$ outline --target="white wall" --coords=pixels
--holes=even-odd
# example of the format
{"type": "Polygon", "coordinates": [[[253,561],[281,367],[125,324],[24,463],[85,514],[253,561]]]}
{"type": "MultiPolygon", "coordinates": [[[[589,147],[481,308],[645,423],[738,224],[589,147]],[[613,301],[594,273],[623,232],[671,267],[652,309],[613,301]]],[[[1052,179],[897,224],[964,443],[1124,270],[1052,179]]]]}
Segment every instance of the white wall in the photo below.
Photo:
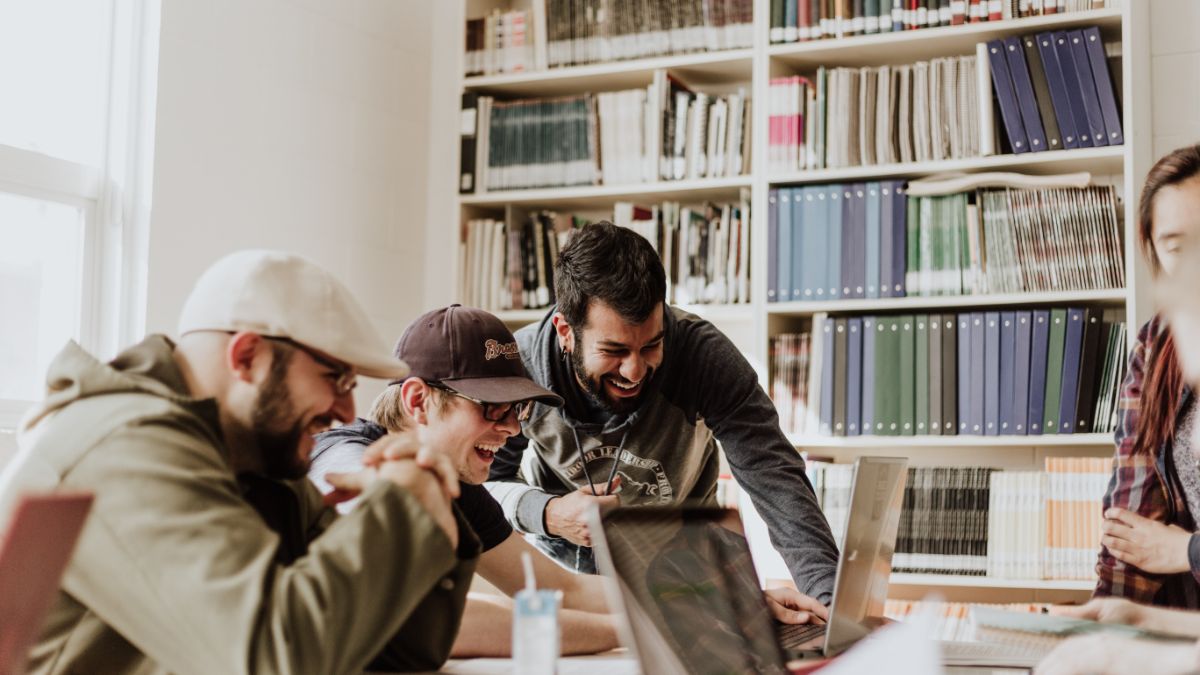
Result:
{"type": "Polygon", "coordinates": [[[1153,158],[1157,158],[1181,146],[1200,142],[1200,43],[1195,38],[1200,29],[1200,4],[1193,0],[1154,0],[1150,6],[1151,57],[1152,81],[1153,158]]]}
{"type": "MultiPolygon", "coordinates": [[[[283,248],[308,256],[337,274],[360,299],[389,343],[422,310],[426,224],[431,29],[433,3],[422,0],[172,0],[163,3],[159,75],[153,205],[150,237],[147,332],[173,332],[180,307],[196,277],[213,261],[229,251],[249,247],[283,248]]],[[[363,382],[359,402],[361,411],[381,385],[363,382]]]]}

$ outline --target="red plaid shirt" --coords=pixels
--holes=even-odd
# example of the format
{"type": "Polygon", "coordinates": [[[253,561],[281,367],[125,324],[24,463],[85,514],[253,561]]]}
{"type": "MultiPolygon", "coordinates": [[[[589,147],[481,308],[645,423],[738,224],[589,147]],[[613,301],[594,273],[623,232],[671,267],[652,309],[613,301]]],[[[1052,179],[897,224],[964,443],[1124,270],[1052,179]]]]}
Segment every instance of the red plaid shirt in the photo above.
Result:
{"type": "MultiPolygon", "coordinates": [[[[1153,456],[1134,454],[1134,443],[1148,348],[1162,329],[1162,321],[1156,316],[1142,327],[1130,358],[1118,405],[1118,421],[1115,431],[1115,450],[1113,474],[1103,501],[1103,508],[1120,507],[1157,521],[1177,525],[1189,531],[1195,531],[1195,522],[1186,502],[1181,484],[1173,468],[1169,443],[1153,456]]],[[[1177,607],[1200,608],[1200,576],[1195,576],[1200,570],[1177,574],[1153,574],[1119,561],[1101,545],[1096,568],[1099,579],[1093,595],[1125,597],[1138,602],[1177,607]]],[[[1186,390],[1180,408],[1186,406],[1191,394],[1186,390]]]]}

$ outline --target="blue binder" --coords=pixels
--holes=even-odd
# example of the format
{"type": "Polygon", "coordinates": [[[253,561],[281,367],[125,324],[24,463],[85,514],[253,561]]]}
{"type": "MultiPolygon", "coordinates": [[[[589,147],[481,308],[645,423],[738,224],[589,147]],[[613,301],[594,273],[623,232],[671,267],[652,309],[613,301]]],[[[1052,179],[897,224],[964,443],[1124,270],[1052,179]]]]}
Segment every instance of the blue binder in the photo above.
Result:
{"type": "Polygon", "coordinates": [[[957,317],[957,402],[958,431],[960,435],[970,433],[971,349],[971,318],[970,313],[960,313],[957,317]]]}
{"type": "Polygon", "coordinates": [[[1064,78],[1055,47],[1055,39],[1052,33],[1046,32],[1036,34],[1036,42],[1049,88],[1051,100],[1062,138],[1064,148],[1080,148],[1080,142],[1064,78]]]}
{"type": "Polygon", "coordinates": [[[998,312],[986,312],[984,316],[984,431],[984,435],[995,435],[999,434],[1000,396],[1000,316],[998,312]]]}
{"type": "Polygon", "coordinates": [[[1015,339],[1016,323],[1015,312],[1000,312],[999,358],[999,414],[998,435],[1014,434],[1013,415],[1013,393],[1015,374],[1014,362],[1015,356],[1015,339]]]}
{"type": "Polygon", "coordinates": [[[1017,311],[1015,315],[1015,348],[1013,361],[1012,434],[1026,435],[1028,431],[1027,424],[1029,408],[1032,311],[1017,311]]]}
{"type": "Polygon", "coordinates": [[[777,253],[778,249],[778,189],[771,189],[768,194],[768,243],[767,298],[768,302],[778,302],[778,286],[779,278],[777,253]]]}
{"type": "Polygon", "coordinates": [[[867,233],[866,211],[867,205],[867,196],[865,183],[855,183],[850,186],[850,195],[849,221],[850,235],[846,238],[850,241],[851,251],[849,258],[850,268],[848,279],[849,283],[844,285],[844,292],[848,288],[849,296],[842,297],[859,298],[866,298],[866,258],[865,254],[867,233]]]}
{"type": "Polygon", "coordinates": [[[986,353],[985,349],[986,335],[985,317],[983,312],[972,312],[970,316],[971,359],[970,368],[970,384],[969,433],[983,436],[985,429],[986,375],[986,353]]]}
{"type": "Polygon", "coordinates": [[[1109,145],[1103,116],[1091,66],[1085,39],[1081,30],[1074,30],[1067,33],[1070,48],[1082,97],[1089,130],[1092,136],[1093,146],[1105,146],[1109,145]]]}
{"type": "Polygon", "coordinates": [[[857,184],[846,184],[842,193],[841,270],[840,283],[841,299],[849,299],[855,297],[855,259],[862,256],[862,249],[856,246],[857,240],[857,226],[856,217],[858,209],[857,205],[862,202],[857,197],[857,184]]]}
{"type": "Polygon", "coordinates": [[[866,221],[865,244],[865,292],[863,297],[870,298],[880,298],[880,221],[881,185],[877,182],[866,183],[866,196],[865,213],[866,221]]]}
{"type": "Polygon", "coordinates": [[[825,221],[829,228],[827,232],[828,258],[826,297],[830,299],[841,299],[842,279],[841,259],[842,253],[842,234],[844,226],[844,185],[834,185],[829,187],[825,206],[827,217],[825,221]]]}
{"type": "Polygon", "coordinates": [[[1009,37],[1004,39],[1003,43],[1019,111],[1029,144],[1029,149],[1034,152],[1045,151],[1049,149],[1044,129],[1041,121],[1036,98],[1021,39],[1017,37],[1009,37]]]}
{"type": "Polygon", "coordinates": [[[894,197],[895,183],[886,181],[880,184],[879,241],[879,298],[893,297],[892,267],[893,261],[892,247],[893,229],[892,225],[893,215],[893,208],[892,201],[894,197]]]}
{"type": "MultiPolygon", "coordinates": [[[[818,210],[816,195],[822,188],[816,187],[801,188],[798,194],[794,193],[794,202],[798,199],[801,212],[801,227],[797,234],[801,238],[803,257],[799,260],[801,279],[801,295],[800,300],[811,301],[824,298],[823,292],[819,297],[815,291],[824,286],[824,266],[825,250],[824,237],[825,222],[817,218],[818,210]]],[[[793,203],[794,210],[798,204],[793,203]]]]}
{"type": "Polygon", "coordinates": [[[792,243],[791,266],[791,292],[790,296],[793,301],[800,301],[805,299],[802,291],[804,282],[805,267],[804,263],[808,250],[804,235],[807,224],[805,220],[805,204],[804,200],[805,188],[791,188],[791,212],[792,222],[791,235],[792,243]]]}
{"type": "Polygon", "coordinates": [[[850,436],[861,435],[860,424],[862,411],[863,371],[864,366],[863,351],[863,340],[864,320],[859,317],[852,317],[847,320],[847,342],[848,352],[847,356],[846,419],[846,434],[850,436]]]}
{"type": "Polygon", "coordinates": [[[1112,76],[1109,70],[1104,46],[1098,27],[1083,28],[1083,36],[1085,41],[1094,82],[1098,96],[1109,145],[1123,145],[1123,134],[1120,116],[1120,107],[1115,95],[1112,76]]]}
{"type": "Polygon", "coordinates": [[[1020,154],[1031,150],[1017,102],[1005,52],[1005,46],[1001,40],[992,40],[986,43],[994,90],[1000,109],[1003,122],[1012,153],[1020,154]]]}
{"type": "Polygon", "coordinates": [[[778,233],[777,246],[775,253],[777,260],[778,277],[776,301],[785,302],[792,300],[791,293],[792,283],[791,279],[793,250],[792,239],[793,232],[792,209],[792,188],[779,188],[778,193],[778,233]]]}
{"type": "Polygon", "coordinates": [[[1081,351],[1084,328],[1084,310],[1080,308],[1068,308],[1066,334],[1064,343],[1062,380],[1058,418],[1058,433],[1065,434],[1074,433],[1076,422],[1076,410],[1080,375],[1081,351]]]}
{"type": "Polygon", "coordinates": [[[1041,435],[1045,404],[1045,386],[1047,375],[1047,365],[1049,341],[1050,315],[1049,310],[1034,310],[1031,328],[1031,354],[1028,396],[1029,401],[1027,429],[1029,435],[1041,435]]]}
{"type": "Polygon", "coordinates": [[[1083,96],[1083,91],[1080,85],[1074,58],[1066,32],[1060,31],[1054,33],[1054,45],[1064,82],[1064,88],[1069,102],[1069,106],[1073,116],[1075,129],[1078,135],[1079,147],[1096,147],[1096,142],[1091,132],[1083,96]]]}

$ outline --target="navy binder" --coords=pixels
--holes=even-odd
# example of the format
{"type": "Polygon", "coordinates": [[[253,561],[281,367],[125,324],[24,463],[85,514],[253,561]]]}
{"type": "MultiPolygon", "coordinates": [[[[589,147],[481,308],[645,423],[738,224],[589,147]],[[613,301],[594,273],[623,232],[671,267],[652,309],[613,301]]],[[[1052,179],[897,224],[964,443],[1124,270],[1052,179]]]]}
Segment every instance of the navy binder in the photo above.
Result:
{"type": "Polygon", "coordinates": [[[1094,147],[1096,142],[1091,133],[1088,115],[1085,109],[1085,105],[1072,50],[1066,33],[1062,31],[1054,32],[1054,45],[1061,71],[1068,100],[1079,142],[1079,147],[1094,147]]]}
{"type": "Polygon", "coordinates": [[[1109,144],[1103,116],[1091,66],[1085,39],[1081,30],[1067,31],[1068,40],[1082,97],[1089,130],[1092,135],[1093,146],[1105,146],[1109,144]]]}
{"type": "Polygon", "coordinates": [[[777,256],[779,227],[778,220],[778,189],[770,189],[768,197],[768,243],[767,298],[768,302],[778,302],[778,287],[779,277],[777,256]]]}
{"type": "Polygon", "coordinates": [[[1015,312],[1000,312],[999,359],[999,415],[998,434],[1003,435],[1014,434],[1013,413],[1013,391],[1015,375],[1014,361],[1015,357],[1015,339],[1016,323],[1015,312]]]}
{"type": "Polygon", "coordinates": [[[1120,116],[1120,107],[1115,95],[1112,77],[1108,68],[1107,57],[1098,27],[1083,28],[1083,36],[1085,41],[1094,82],[1096,88],[1109,145],[1123,145],[1123,134],[1120,116]]]}
{"type": "Polygon", "coordinates": [[[967,434],[972,433],[970,429],[971,353],[971,313],[960,313],[957,317],[957,417],[959,434],[967,434]]]}
{"type": "Polygon", "coordinates": [[[846,429],[846,435],[851,436],[860,435],[860,431],[863,373],[863,338],[864,320],[859,317],[852,317],[847,320],[847,348],[846,429]]]}
{"type": "Polygon", "coordinates": [[[1030,148],[1014,91],[1003,42],[999,40],[992,40],[986,43],[994,90],[1001,112],[1002,118],[1012,153],[1017,154],[1028,152],[1030,148]]]}
{"type": "Polygon", "coordinates": [[[1018,108],[1031,151],[1036,152],[1048,150],[1049,146],[1039,114],[1037,102],[1020,37],[1007,37],[1003,42],[1018,108]]]}
{"type": "Polygon", "coordinates": [[[979,435],[984,435],[986,390],[985,367],[986,361],[985,348],[986,330],[984,312],[974,312],[969,315],[970,319],[971,360],[969,367],[969,411],[968,428],[970,434],[979,435]]]}
{"type": "Polygon", "coordinates": [[[1015,315],[1015,347],[1013,361],[1012,434],[1022,435],[1028,434],[1027,424],[1029,409],[1031,336],[1032,322],[1032,311],[1017,311],[1015,315]]]}
{"type": "Polygon", "coordinates": [[[986,312],[984,316],[984,359],[983,396],[984,416],[983,435],[997,435],[999,431],[1000,371],[1000,316],[998,312],[986,312]]]}
{"type": "Polygon", "coordinates": [[[1050,312],[1046,310],[1035,310],[1032,317],[1030,370],[1028,395],[1029,401],[1027,429],[1030,435],[1041,435],[1045,403],[1045,387],[1047,375],[1050,312]]]}
{"type": "Polygon", "coordinates": [[[820,419],[820,434],[825,435],[832,435],[833,426],[834,376],[834,332],[835,318],[826,318],[822,329],[824,334],[821,368],[821,396],[819,421],[820,419]]]}
{"type": "Polygon", "coordinates": [[[863,297],[870,298],[880,298],[880,224],[881,184],[876,182],[866,183],[866,191],[865,214],[866,219],[865,242],[865,293],[863,297]]]}
{"type": "Polygon", "coordinates": [[[1074,433],[1076,425],[1075,415],[1077,407],[1081,358],[1081,352],[1085,322],[1085,311],[1080,308],[1068,308],[1066,332],[1063,355],[1062,384],[1058,417],[1058,433],[1065,434],[1074,433]]]}
{"type": "Polygon", "coordinates": [[[1080,148],[1080,142],[1076,128],[1074,115],[1071,109],[1063,74],[1055,46],[1055,39],[1052,33],[1046,32],[1035,35],[1036,43],[1047,82],[1056,120],[1060,131],[1064,148],[1080,148]]]}
{"type": "Polygon", "coordinates": [[[866,316],[862,318],[862,376],[861,399],[860,433],[864,435],[876,433],[875,426],[875,368],[876,322],[875,317],[866,316]]]}
{"type": "Polygon", "coordinates": [[[793,192],[791,188],[779,188],[778,193],[778,232],[777,247],[774,251],[777,258],[778,281],[777,286],[777,301],[786,302],[791,300],[791,289],[793,285],[791,280],[793,247],[792,242],[793,229],[791,197],[793,192]]]}

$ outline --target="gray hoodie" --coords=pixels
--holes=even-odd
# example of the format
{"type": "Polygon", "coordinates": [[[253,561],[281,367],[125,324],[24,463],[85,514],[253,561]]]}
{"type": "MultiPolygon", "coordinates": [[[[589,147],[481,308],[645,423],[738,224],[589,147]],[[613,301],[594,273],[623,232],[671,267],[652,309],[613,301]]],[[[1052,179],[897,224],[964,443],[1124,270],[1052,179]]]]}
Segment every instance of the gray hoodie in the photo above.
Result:
{"type": "Polygon", "coordinates": [[[717,440],[740,487],[746,491],[769,527],[772,543],[784,558],[799,590],[826,603],[830,602],[837,561],[836,545],[805,474],[803,461],[781,431],[774,406],[758,383],[757,374],[731,341],[709,322],[673,307],[666,312],[663,362],[646,384],[640,409],[627,416],[612,416],[601,412],[576,381],[569,361],[559,348],[550,310],[540,323],[520,329],[516,334],[525,366],[535,381],[565,398],[562,409],[537,404],[521,433],[497,452],[487,486],[517,530],[535,535],[534,544],[576,571],[595,573],[591,550],[545,533],[544,512],[548,500],[589,484],[583,464],[597,485],[607,481],[615,456],[619,456],[620,496],[623,504],[715,503],[718,472],[717,440]],[[521,466],[526,447],[533,451],[521,466]]]}

